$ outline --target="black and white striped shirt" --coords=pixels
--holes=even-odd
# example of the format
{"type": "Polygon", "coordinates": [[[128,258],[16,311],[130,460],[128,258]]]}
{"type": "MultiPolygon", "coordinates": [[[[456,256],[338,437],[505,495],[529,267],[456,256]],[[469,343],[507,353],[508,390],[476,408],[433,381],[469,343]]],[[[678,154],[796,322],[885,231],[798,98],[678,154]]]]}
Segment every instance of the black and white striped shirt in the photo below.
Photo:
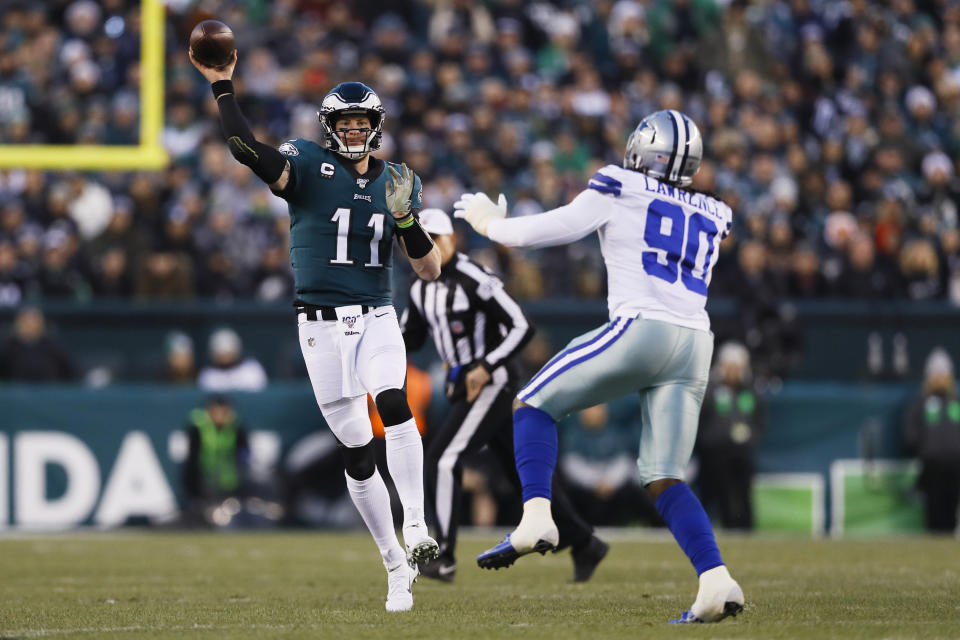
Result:
{"type": "Polygon", "coordinates": [[[443,266],[440,277],[434,281],[417,280],[411,287],[409,303],[401,319],[404,341],[408,350],[415,351],[423,345],[429,332],[432,336],[438,353],[450,367],[463,366],[482,359],[490,372],[508,363],[526,345],[535,330],[518,305],[504,290],[502,282],[495,276],[462,254],[458,254],[443,266]]]}

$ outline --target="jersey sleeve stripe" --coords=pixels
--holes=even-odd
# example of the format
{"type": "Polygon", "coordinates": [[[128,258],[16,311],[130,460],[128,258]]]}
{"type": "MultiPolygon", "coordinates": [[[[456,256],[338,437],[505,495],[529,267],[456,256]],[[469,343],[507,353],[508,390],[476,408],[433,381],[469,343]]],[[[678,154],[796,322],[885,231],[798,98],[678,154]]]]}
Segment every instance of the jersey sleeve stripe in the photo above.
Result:
{"type": "Polygon", "coordinates": [[[616,196],[620,196],[621,192],[620,188],[611,187],[590,183],[587,188],[593,189],[599,192],[616,196]]]}
{"type": "Polygon", "coordinates": [[[590,179],[587,187],[596,190],[602,193],[609,194],[616,196],[621,196],[622,184],[620,181],[598,172],[590,179]]]}
{"type": "Polygon", "coordinates": [[[599,172],[598,172],[593,175],[590,181],[595,181],[603,183],[609,186],[622,187],[622,182],[616,179],[599,172]]]}

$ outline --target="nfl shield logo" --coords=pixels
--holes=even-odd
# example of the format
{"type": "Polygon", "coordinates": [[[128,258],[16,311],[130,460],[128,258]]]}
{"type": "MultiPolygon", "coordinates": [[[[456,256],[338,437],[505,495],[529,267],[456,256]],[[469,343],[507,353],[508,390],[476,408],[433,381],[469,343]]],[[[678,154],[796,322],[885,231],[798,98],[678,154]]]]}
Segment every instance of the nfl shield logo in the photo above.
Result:
{"type": "Polygon", "coordinates": [[[451,331],[456,334],[460,334],[463,333],[465,328],[463,323],[457,320],[453,320],[450,324],[451,331]]]}
{"type": "Polygon", "coordinates": [[[307,345],[310,347],[314,347],[315,345],[315,338],[313,337],[309,337],[307,340],[307,345]]]}
{"type": "Polygon", "coordinates": [[[357,316],[344,316],[344,322],[349,329],[353,329],[356,322],[357,316]]]}
{"type": "Polygon", "coordinates": [[[359,188],[364,189],[368,183],[370,179],[362,178],[357,178],[356,182],[359,188]]]}

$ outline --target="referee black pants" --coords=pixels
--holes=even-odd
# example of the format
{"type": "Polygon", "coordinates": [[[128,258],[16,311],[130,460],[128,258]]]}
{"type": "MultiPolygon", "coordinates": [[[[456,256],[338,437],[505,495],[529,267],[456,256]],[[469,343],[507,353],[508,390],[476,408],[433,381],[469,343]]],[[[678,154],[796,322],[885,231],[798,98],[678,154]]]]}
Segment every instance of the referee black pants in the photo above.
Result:
{"type": "MultiPolygon", "coordinates": [[[[453,562],[462,493],[462,462],[465,457],[487,445],[515,488],[517,495],[521,495],[521,484],[516,471],[513,440],[512,403],[517,391],[511,385],[491,384],[484,388],[472,404],[462,400],[454,404],[447,418],[425,452],[426,502],[427,516],[438,535],[442,558],[453,562]]],[[[574,509],[566,493],[560,485],[555,473],[552,490],[552,513],[560,535],[558,550],[568,546],[579,549],[588,543],[593,533],[592,527],[584,521],[574,509]]]]}

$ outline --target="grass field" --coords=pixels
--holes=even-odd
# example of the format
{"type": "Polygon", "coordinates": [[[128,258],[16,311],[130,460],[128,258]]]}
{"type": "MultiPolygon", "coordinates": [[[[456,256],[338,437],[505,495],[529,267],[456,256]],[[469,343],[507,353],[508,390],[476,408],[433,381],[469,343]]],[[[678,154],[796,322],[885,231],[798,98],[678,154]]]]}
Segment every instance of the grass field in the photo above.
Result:
{"type": "Polygon", "coordinates": [[[68,637],[73,638],[545,638],[960,638],[960,545],[956,540],[915,538],[874,541],[825,541],[730,537],[720,539],[725,558],[746,592],[748,607],[739,617],[716,624],[678,627],[664,624],[691,604],[697,586],[693,570],[672,541],[665,538],[614,540],[611,552],[589,584],[567,584],[573,569],[568,554],[526,557],[509,571],[489,572],[476,569],[471,558],[496,537],[469,538],[461,542],[459,574],[452,586],[421,579],[415,587],[415,610],[405,614],[385,613],[386,577],[372,542],[362,534],[285,533],[273,534],[119,533],[0,538],[0,638],[68,637]]]}

